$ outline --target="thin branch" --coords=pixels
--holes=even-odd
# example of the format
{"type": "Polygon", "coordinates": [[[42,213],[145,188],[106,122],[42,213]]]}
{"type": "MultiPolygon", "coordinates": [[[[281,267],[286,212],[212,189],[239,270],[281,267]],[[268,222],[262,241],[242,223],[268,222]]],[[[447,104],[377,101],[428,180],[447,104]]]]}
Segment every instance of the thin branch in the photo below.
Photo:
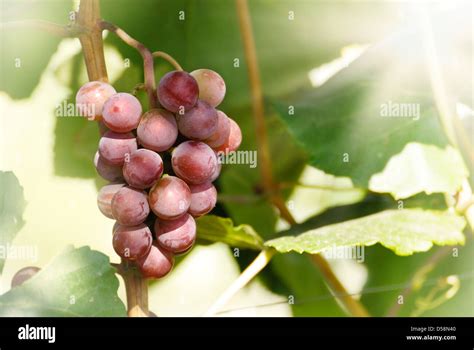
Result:
{"type": "Polygon", "coordinates": [[[178,71],[183,71],[183,69],[179,63],[170,55],[162,51],[156,51],[152,53],[152,54],[154,58],[161,58],[165,60],[169,63],[178,71]]]}
{"type": "Polygon", "coordinates": [[[72,25],[62,25],[47,21],[34,19],[27,20],[23,20],[6,22],[0,24],[0,30],[11,30],[24,29],[37,30],[44,31],[53,35],[65,38],[70,37],[77,37],[81,34],[87,32],[87,29],[76,24],[72,25]]]}
{"type": "Polygon", "coordinates": [[[143,59],[144,65],[144,82],[148,96],[149,104],[149,109],[156,108],[158,105],[156,90],[156,86],[154,74],[153,56],[150,50],[143,44],[132,37],[123,30],[117,26],[111,23],[105,21],[101,21],[100,25],[102,29],[112,32],[128,45],[134,48],[139,52],[143,59]]]}
{"type": "Polygon", "coordinates": [[[227,304],[232,297],[241,289],[247,285],[271,260],[274,255],[276,251],[272,249],[263,250],[255,259],[240,275],[225,291],[216,301],[206,312],[203,316],[212,316],[219,312],[220,309],[227,304]]]}
{"type": "Polygon", "coordinates": [[[295,187],[301,187],[305,188],[318,190],[335,191],[339,192],[356,191],[364,191],[363,189],[354,187],[342,187],[326,186],[322,185],[306,184],[298,182],[279,182],[278,185],[279,189],[287,189],[295,187]]]}
{"type": "Polygon", "coordinates": [[[247,0],[236,0],[236,5],[243,45],[245,57],[247,65],[251,94],[253,112],[256,131],[256,139],[261,172],[261,182],[264,189],[268,192],[272,191],[274,183],[272,173],[267,132],[264,113],[263,95],[262,91],[256,51],[248,5],[247,0]]]}
{"type": "MultiPolygon", "coordinates": [[[[256,50],[247,0],[236,0],[236,5],[240,28],[248,70],[254,119],[256,127],[256,138],[260,164],[262,185],[268,195],[274,192],[275,188],[272,172],[267,132],[264,114],[264,108],[262,86],[260,79],[256,50]]],[[[349,295],[327,262],[321,255],[313,255],[313,262],[318,266],[329,285],[336,295],[349,295]]],[[[280,193],[271,196],[271,200],[280,212],[281,217],[285,219],[291,226],[297,223],[286,206],[285,202],[280,193]]],[[[339,299],[350,313],[355,316],[368,316],[368,313],[362,305],[356,300],[350,297],[340,297],[339,299]]]]}

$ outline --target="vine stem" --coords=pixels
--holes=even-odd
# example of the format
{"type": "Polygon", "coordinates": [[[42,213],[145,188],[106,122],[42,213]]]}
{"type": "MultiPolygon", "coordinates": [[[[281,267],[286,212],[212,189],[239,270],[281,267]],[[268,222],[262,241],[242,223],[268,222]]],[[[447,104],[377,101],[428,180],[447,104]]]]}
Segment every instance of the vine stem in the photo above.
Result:
{"type": "Polygon", "coordinates": [[[154,74],[154,65],[153,56],[150,50],[143,44],[132,37],[123,30],[117,26],[111,23],[105,21],[101,21],[100,25],[102,29],[104,29],[114,33],[116,35],[123,41],[130,46],[134,48],[139,52],[142,57],[144,64],[144,81],[145,88],[147,92],[149,103],[149,107],[150,109],[158,107],[158,104],[156,92],[156,86],[154,74]]]}
{"type": "Polygon", "coordinates": [[[260,253],[255,259],[223,293],[206,312],[203,316],[212,316],[219,312],[222,307],[226,305],[231,298],[242,288],[246,286],[266,265],[270,262],[276,251],[272,249],[268,249],[260,252],[260,253]]]}
{"type": "MultiPolygon", "coordinates": [[[[256,49],[247,0],[236,0],[236,7],[248,71],[254,119],[256,128],[258,153],[260,158],[261,169],[262,185],[266,193],[274,193],[275,186],[273,178],[271,165],[268,139],[265,119],[262,86],[259,73],[256,49]]],[[[313,255],[312,260],[320,270],[329,286],[350,314],[361,317],[369,316],[363,305],[349,295],[342,284],[332,270],[328,262],[320,255],[313,255]]],[[[280,216],[284,219],[291,225],[295,225],[296,221],[287,207],[286,204],[279,191],[278,191],[270,197],[272,202],[280,212],[280,216]]]]}
{"type": "MultiPolygon", "coordinates": [[[[86,30],[79,35],[79,38],[83,52],[89,80],[97,80],[107,82],[108,80],[103,47],[102,33],[99,0],[81,0],[77,17],[77,22],[80,27],[86,30]]],[[[123,260],[117,269],[119,274],[123,277],[126,289],[128,317],[141,317],[148,316],[148,286],[147,281],[140,276],[135,269],[125,267],[123,260]]]]}
{"type": "Polygon", "coordinates": [[[170,55],[162,51],[156,51],[152,53],[152,56],[156,58],[161,58],[165,60],[171,64],[177,71],[183,71],[183,69],[179,63],[170,55]]]}

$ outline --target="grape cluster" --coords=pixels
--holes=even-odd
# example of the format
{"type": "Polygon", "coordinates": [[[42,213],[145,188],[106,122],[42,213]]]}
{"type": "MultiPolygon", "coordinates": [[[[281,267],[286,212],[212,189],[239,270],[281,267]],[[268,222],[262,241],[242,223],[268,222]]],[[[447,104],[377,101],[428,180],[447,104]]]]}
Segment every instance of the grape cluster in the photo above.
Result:
{"type": "Polygon", "coordinates": [[[98,120],[101,124],[101,137],[94,162],[98,175],[111,182],[98,192],[98,208],[106,217],[116,220],[113,230],[113,248],[119,256],[136,264],[145,278],[159,278],[165,276],[172,268],[175,255],[186,253],[191,249],[196,239],[196,227],[195,218],[206,214],[212,210],[216,204],[217,192],[212,182],[216,180],[221,170],[218,152],[228,153],[236,150],[240,145],[243,136],[237,123],[216,107],[222,102],[226,91],[225,82],[219,74],[209,69],[199,69],[190,73],[179,71],[168,72],[160,81],[157,90],[157,96],[162,108],[152,109],[143,113],[141,105],[136,97],[128,93],[116,92],[112,86],[104,82],[92,81],[81,87],[76,97],[79,112],[87,118],[98,120]]]}

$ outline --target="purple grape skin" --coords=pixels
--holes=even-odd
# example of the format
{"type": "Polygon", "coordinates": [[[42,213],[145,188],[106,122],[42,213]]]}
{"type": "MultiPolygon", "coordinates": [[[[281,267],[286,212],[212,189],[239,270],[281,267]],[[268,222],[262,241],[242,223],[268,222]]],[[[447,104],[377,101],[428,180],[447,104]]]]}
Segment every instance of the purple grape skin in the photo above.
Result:
{"type": "Polygon", "coordinates": [[[111,165],[123,166],[126,156],[137,150],[137,142],[135,136],[131,133],[122,134],[111,131],[107,131],[101,138],[99,142],[99,153],[103,160],[111,165]]]}
{"type": "Polygon", "coordinates": [[[104,104],[102,116],[105,124],[110,130],[121,133],[129,132],[137,128],[142,112],[142,108],[138,99],[133,95],[126,93],[117,93],[109,98],[104,104]]]}
{"type": "Polygon", "coordinates": [[[240,128],[236,122],[233,119],[229,118],[230,124],[230,132],[229,136],[226,141],[221,146],[217,147],[213,147],[213,149],[217,152],[222,152],[226,154],[230,152],[236,151],[239,147],[242,141],[242,133],[240,128]]]}
{"type": "Polygon", "coordinates": [[[173,253],[178,254],[188,251],[193,245],[196,239],[196,224],[194,218],[187,213],[173,220],[167,220],[157,219],[154,226],[156,239],[159,245],[163,248],[173,253]]]}
{"type": "Polygon", "coordinates": [[[149,214],[150,210],[145,192],[131,187],[123,187],[117,191],[112,200],[112,214],[114,219],[118,221],[120,225],[129,226],[134,226],[143,223],[149,214]]]}
{"type": "Polygon", "coordinates": [[[215,170],[209,181],[212,182],[214,182],[219,176],[221,172],[222,168],[222,163],[218,160],[216,169],[215,170]]]}
{"type": "Polygon", "coordinates": [[[159,152],[167,151],[176,141],[178,134],[178,127],[174,115],[168,111],[161,109],[152,109],[143,115],[137,129],[137,135],[139,143],[146,148],[159,152]]]}
{"type": "Polygon", "coordinates": [[[109,184],[102,187],[98,193],[97,200],[97,204],[99,209],[103,215],[111,219],[114,219],[112,212],[112,200],[115,195],[120,189],[127,184],[121,183],[117,184],[109,184]]]}
{"type": "Polygon", "coordinates": [[[117,93],[116,91],[111,85],[104,82],[96,81],[91,81],[82,86],[78,91],[76,95],[76,106],[79,111],[80,115],[84,116],[91,120],[95,119],[99,119],[102,114],[103,106],[109,97],[117,93]]]}
{"type": "Polygon", "coordinates": [[[190,185],[191,195],[191,203],[188,211],[192,216],[197,217],[204,215],[211,211],[215,207],[217,199],[217,192],[215,187],[210,182],[198,185],[190,185]]]}
{"type": "Polygon", "coordinates": [[[28,266],[23,268],[16,272],[12,279],[11,284],[11,288],[13,288],[21,285],[25,282],[30,279],[37,273],[41,270],[39,267],[32,266],[28,266]]]}
{"type": "Polygon", "coordinates": [[[231,128],[231,124],[230,120],[225,113],[217,109],[217,116],[218,116],[216,129],[213,134],[206,138],[204,142],[213,148],[222,146],[228,139],[230,134],[231,128]]]}
{"type": "Polygon", "coordinates": [[[130,154],[123,167],[123,176],[129,185],[138,189],[146,189],[152,187],[161,176],[163,172],[163,162],[159,154],[153,151],[145,149],[138,149],[130,154]]]}
{"type": "Polygon", "coordinates": [[[97,151],[94,158],[94,163],[97,173],[104,179],[111,182],[119,182],[123,180],[122,167],[108,164],[100,155],[98,151],[97,151]]]}
{"type": "Polygon", "coordinates": [[[217,167],[217,158],[213,150],[205,143],[197,141],[186,141],[177,146],[172,153],[172,166],[176,175],[184,180],[189,184],[195,185],[207,182],[213,177],[217,167]]]}
{"type": "Polygon", "coordinates": [[[197,69],[190,73],[196,80],[198,84],[199,90],[199,98],[205,101],[214,107],[218,106],[221,103],[225,96],[226,90],[226,86],[223,78],[216,72],[212,70],[208,69],[197,69]]]}
{"type": "Polygon", "coordinates": [[[165,276],[171,271],[174,264],[174,258],[172,253],[165,250],[161,248],[157,245],[153,244],[148,254],[142,258],[138,259],[136,263],[141,272],[142,276],[145,278],[160,278],[165,276]]]}
{"type": "Polygon", "coordinates": [[[177,122],[180,133],[190,139],[200,140],[204,140],[210,137],[216,130],[218,126],[218,115],[216,110],[206,102],[198,100],[195,106],[183,114],[184,115],[177,114],[177,122]]]}
{"type": "Polygon", "coordinates": [[[113,248],[118,255],[123,258],[130,261],[134,261],[147,255],[151,248],[153,239],[151,232],[147,225],[143,224],[140,224],[135,226],[128,226],[118,225],[113,234],[113,248]]]}
{"type": "Polygon", "coordinates": [[[196,81],[189,73],[182,71],[172,71],[163,76],[159,83],[157,91],[159,101],[162,106],[169,111],[176,113],[182,108],[186,111],[194,107],[197,101],[199,93],[198,85],[196,81]]]}
{"type": "Polygon", "coordinates": [[[159,180],[150,191],[149,196],[149,204],[151,209],[159,218],[166,219],[174,219],[186,213],[189,207],[191,198],[191,193],[187,184],[182,180],[173,176],[166,176],[159,180]]]}

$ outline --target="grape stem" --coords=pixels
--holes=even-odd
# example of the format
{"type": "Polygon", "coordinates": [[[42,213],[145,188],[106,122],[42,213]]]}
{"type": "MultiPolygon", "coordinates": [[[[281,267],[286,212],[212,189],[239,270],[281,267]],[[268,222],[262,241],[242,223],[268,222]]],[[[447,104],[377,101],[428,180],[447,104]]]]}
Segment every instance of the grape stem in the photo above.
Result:
{"type": "MultiPolygon", "coordinates": [[[[280,191],[273,194],[278,188],[275,184],[273,179],[264,110],[262,86],[260,78],[255,42],[252,30],[251,20],[247,0],[236,0],[236,7],[247,66],[250,85],[253,112],[256,129],[256,139],[260,164],[262,185],[266,193],[273,195],[270,198],[272,202],[279,211],[281,217],[291,225],[295,225],[296,221],[288,209],[280,191]]],[[[354,316],[369,316],[363,305],[349,295],[342,284],[334,273],[326,260],[321,255],[313,255],[312,260],[320,270],[325,278],[330,287],[348,312],[354,316]]]]}
{"type": "Polygon", "coordinates": [[[142,57],[144,64],[144,82],[148,97],[150,109],[158,107],[158,104],[156,92],[156,86],[154,74],[154,67],[153,56],[150,50],[143,44],[132,37],[123,30],[114,24],[106,21],[101,21],[100,26],[103,30],[107,30],[113,33],[128,45],[134,48],[139,52],[142,57]]]}
{"type": "MultiPolygon", "coordinates": [[[[77,17],[77,25],[84,29],[79,36],[83,52],[88,75],[90,81],[97,80],[107,82],[108,80],[103,47],[99,0],[81,0],[77,17]]],[[[112,264],[116,269],[118,273],[123,277],[126,289],[128,316],[133,317],[148,316],[148,289],[147,281],[140,276],[135,269],[130,268],[122,261],[120,265],[112,264]]]]}
{"type": "Polygon", "coordinates": [[[262,251],[255,259],[239,276],[224,292],[212,305],[206,312],[203,316],[207,317],[214,316],[222,307],[226,305],[231,298],[242,288],[246,286],[270,261],[276,252],[276,251],[272,249],[268,249],[262,251]]]}
{"type": "Polygon", "coordinates": [[[170,55],[162,51],[156,51],[152,53],[152,54],[154,58],[161,58],[165,60],[169,63],[178,71],[183,71],[183,69],[179,63],[170,55]]]}

